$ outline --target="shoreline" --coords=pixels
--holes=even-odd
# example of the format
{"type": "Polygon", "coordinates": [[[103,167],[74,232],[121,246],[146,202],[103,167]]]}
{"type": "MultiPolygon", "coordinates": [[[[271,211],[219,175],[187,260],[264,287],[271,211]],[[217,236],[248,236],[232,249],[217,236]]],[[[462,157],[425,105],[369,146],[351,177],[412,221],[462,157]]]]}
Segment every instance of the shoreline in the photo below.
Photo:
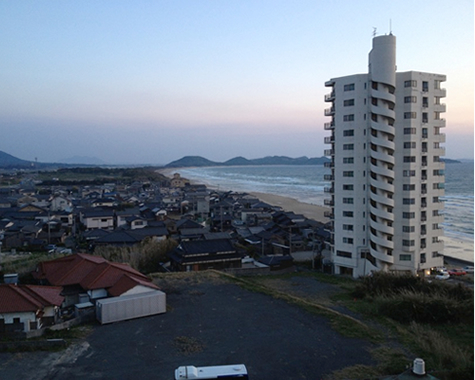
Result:
{"type": "MultiPolygon", "coordinates": [[[[330,220],[323,215],[327,211],[331,211],[331,209],[323,206],[303,202],[293,198],[275,194],[250,191],[242,191],[253,196],[265,203],[267,203],[273,206],[281,207],[284,211],[291,212],[305,216],[306,218],[315,220],[324,224],[330,220]]],[[[220,190],[219,186],[214,185],[205,181],[198,181],[189,179],[192,184],[205,184],[209,189],[220,190]]],[[[167,169],[160,169],[158,170],[161,174],[170,178],[179,170],[167,169]]],[[[220,189],[224,191],[226,189],[220,189]]]]}
{"type": "MultiPolygon", "coordinates": [[[[271,205],[280,207],[285,211],[292,212],[303,215],[308,218],[325,224],[330,220],[324,216],[325,211],[330,211],[332,209],[322,206],[303,202],[293,198],[275,194],[250,191],[242,191],[255,197],[261,201],[271,205]]],[[[446,235],[441,238],[444,240],[444,248],[443,255],[449,258],[460,260],[474,264],[474,241],[464,240],[446,235]]],[[[202,180],[189,180],[194,184],[203,184],[212,189],[225,191],[226,189],[220,189],[220,187],[202,180]]],[[[179,168],[172,169],[168,168],[158,170],[161,174],[170,178],[172,177],[174,173],[179,173],[179,168]]],[[[227,189],[232,191],[234,189],[227,189]]]]}
{"type": "Polygon", "coordinates": [[[312,219],[325,224],[330,220],[323,215],[327,211],[331,211],[331,209],[326,207],[302,202],[296,199],[279,195],[267,193],[253,192],[249,192],[249,194],[254,196],[263,202],[275,206],[281,207],[285,211],[303,215],[309,219],[312,219]]]}

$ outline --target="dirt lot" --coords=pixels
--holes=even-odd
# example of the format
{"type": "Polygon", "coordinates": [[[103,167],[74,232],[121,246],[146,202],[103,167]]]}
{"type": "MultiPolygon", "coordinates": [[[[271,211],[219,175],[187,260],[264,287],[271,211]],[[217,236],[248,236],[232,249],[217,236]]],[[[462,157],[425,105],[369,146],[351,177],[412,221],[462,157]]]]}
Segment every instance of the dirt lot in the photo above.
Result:
{"type": "MultiPolygon", "coordinates": [[[[251,379],[267,380],[284,379],[319,379],[335,370],[358,364],[374,364],[368,351],[372,346],[367,341],[343,337],[331,329],[327,320],[303,309],[267,295],[249,291],[216,275],[184,277],[172,281],[163,280],[159,282],[167,297],[168,310],[166,314],[102,326],[94,324],[89,335],[62,352],[0,353],[0,379],[135,379],[173,379],[174,369],[181,365],[194,365],[198,366],[242,363],[246,365],[251,379]]],[[[319,289],[314,280],[306,284],[304,279],[293,281],[300,291],[319,289]]],[[[321,284],[328,291],[332,292],[331,285],[321,284]]]]}

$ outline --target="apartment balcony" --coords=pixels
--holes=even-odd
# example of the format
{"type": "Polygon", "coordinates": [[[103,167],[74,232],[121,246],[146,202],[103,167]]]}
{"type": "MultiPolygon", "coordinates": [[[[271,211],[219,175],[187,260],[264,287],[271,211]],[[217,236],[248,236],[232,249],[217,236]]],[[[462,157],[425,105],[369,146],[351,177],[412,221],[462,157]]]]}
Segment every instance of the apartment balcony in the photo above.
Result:
{"type": "Polygon", "coordinates": [[[327,181],[334,181],[334,176],[331,174],[324,174],[324,180],[327,181]]]}
{"type": "Polygon", "coordinates": [[[324,151],[324,156],[332,156],[336,153],[334,153],[334,149],[327,149],[325,150],[324,151]]]}
{"type": "Polygon", "coordinates": [[[328,162],[324,162],[324,167],[327,168],[333,168],[334,166],[334,162],[332,161],[328,162]]]}
{"type": "Polygon", "coordinates": [[[435,89],[434,91],[434,95],[438,97],[446,97],[446,89],[435,89]]]}
{"type": "Polygon", "coordinates": [[[330,94],[326,94],[324,98],[325,102],[332,102],[335,98],[335,93],[333,90],[330,94]]]}
{"type": "Polygon", "coordinates": [[[324,199],[324,205],[327,206],[334,206],[334,200],[330,199],[324,199]]]}
{"type": "Polygon", "coordinates": [[[332,122],[328,122],[324,124],[324,130],[333,130],[335,128],[335,124],[332,120],[332,122]]]}
{"type": "Polygon", "coordinates": [[[324,139],[324,143],[327,144],[331,144],[335,142],[335,140],[334,136],[326,136],[324,139]]]}
{"type": "Polygon", "coordinates": [[[335,82],[336,81],[332,79],[330,80],[325,82],[325,86],[327,87],[331,87],[334,86],[335,82]]]}
{"type": "Polygon", "coordinates": [[[334,219],[334,215],[332,211],[324,211],[324,217],[332,219],[334,219]]]}
{"type": "Polygon", "coordinates": [[[446,142],[446,135],[444,133],[441,133],[434,135],[434,138],[435,142],[443,143],[446,142]]]}
{"type": "Polygon", "coordinates": [[[324,115],[327,116],[333,116],[335,112],[335,107],[332,107],[324,110],[324,115]]]}
{"type": "Polygon", "coordinates": [[[330,193],[330,194],[334,193],[334,187],[324,187],[324,193],[330,193]]]}
{"type": "Polygon", "coordinates": [[[434,106],[434,110],[437,112],[446,112],[446,104],[442,103],[440,104],[435,104],[434,106]]]}

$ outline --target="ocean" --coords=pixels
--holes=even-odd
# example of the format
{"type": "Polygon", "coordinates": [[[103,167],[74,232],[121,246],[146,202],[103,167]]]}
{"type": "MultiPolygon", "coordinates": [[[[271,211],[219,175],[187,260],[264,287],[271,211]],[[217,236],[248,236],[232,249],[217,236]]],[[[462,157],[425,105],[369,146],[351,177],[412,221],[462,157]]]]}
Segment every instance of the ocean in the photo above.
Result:
{"type": "MultiPolygon", "coordinates": [[[[329,186],[329,182],[324,180],[324,174],[329,174],[329,169],[319,165],[311,166],[245,166],[190,168],[177,169],[181,176],[222,190],[269,193],[296,199],[301,202],[323,206],[324,199],[329,197],[324,192],[324,187],[329,186]]],[[[443,224],[444,234],[450,241],[451,252],[443,252],[449,256],[474,261],[473,249],[467,252],[467,242],[473,245],[474,237],[474,162],[464,162],[446,164],[445,171],[445,208],[444,212],[445,220],[443,224]]]]}

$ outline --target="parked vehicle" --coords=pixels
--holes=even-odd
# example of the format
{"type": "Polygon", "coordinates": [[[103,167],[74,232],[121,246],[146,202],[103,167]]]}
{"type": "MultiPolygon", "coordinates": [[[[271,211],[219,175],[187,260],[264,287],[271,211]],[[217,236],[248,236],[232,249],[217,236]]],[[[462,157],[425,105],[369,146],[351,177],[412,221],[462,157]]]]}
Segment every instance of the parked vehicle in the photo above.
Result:
{"type": "Polygon", "coordinates": [[[196,379],[204,380],[225,378],[228,379],[249,379],[245,365],[241,364],[236,365],[210,366],[206,367],[184,366],[178,367],[175,371],[175,380],[196,379]]]}
{"type": "Polygon", "coordinates": [[[446,280],[450,278],[450,276],[448,272],[446,271],[439,271],[439,272],[435,277],[435,279],[440,280],[446,280]]]}
{"type": "Polygon", "coordinates": [[[474,267],[472,266],[464,266],[466,267],[462,268],[465,272],[469,274],[473,274],[474,272],[474,267]]]}
{"type": "Polygon", "coordinates": [[[448,272],[449,275],[452,276],[461,276],[466,275],[466,273],[465,271],[461,269],[456,268],[454,269],[450,269],[448,272]]]}
{"type": "Polygon", "coordinates": [[[440,272],[443,271],[447,271],[446,267],[431,267],[430,270],[430,274],[432,275],[436,275],[440,272]]]}

